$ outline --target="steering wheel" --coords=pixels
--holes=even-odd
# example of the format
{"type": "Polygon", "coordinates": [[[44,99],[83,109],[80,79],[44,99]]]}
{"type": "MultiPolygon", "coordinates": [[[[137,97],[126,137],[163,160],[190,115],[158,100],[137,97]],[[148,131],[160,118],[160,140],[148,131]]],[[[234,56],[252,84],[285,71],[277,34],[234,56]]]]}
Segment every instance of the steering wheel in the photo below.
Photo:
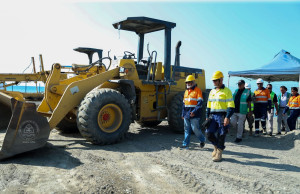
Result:
{"type": "Polygon", "coordinates": [[[128,51],[124,51],[124,55],[123,59],[134,59],[135,58],[135,54],[128,51]]]}

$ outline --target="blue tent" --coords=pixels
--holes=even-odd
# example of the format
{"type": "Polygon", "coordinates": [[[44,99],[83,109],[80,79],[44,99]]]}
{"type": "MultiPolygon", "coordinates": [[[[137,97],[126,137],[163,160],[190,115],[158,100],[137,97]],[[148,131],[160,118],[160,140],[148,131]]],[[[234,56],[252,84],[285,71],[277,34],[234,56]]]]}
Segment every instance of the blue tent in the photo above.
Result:
{"type": "Polygon", "coordinates": [[[241,71],[230,71],[228,72],[229,76],[235,76],[248,78],[255,79],[261,78],[266,81],[270,82],[277,81],[299,81],[300,71],[300,59],[297,58],[293,56],[288,52],[284,50],[281,50],[273,59],[271,62],[265,65],[258,69],[241,71]]]}

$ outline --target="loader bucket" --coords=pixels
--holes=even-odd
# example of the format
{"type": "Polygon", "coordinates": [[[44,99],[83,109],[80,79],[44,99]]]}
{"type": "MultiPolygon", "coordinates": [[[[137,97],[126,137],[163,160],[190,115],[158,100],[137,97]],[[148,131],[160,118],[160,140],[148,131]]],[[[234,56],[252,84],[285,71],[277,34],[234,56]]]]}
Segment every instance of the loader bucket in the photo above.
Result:
{"type": "Polygon", "coordinates": [[[12,114],[9,123],[7,127],[5,136],[1,147],[0,156],[0,160],[25,152],[33,150],[44,146],[48,140],[50,132],[50,128],[47,119],[41,115],[36,111],[36,106],[34,103],[30,103],[16,100],[16,99],[5,94],[0,92],[0,111],[2,115],[6,113],[3,111],[10,110],[6,108],[9,106],[11,107],[11,111],[7,111],[7,114],[12,114]]]}

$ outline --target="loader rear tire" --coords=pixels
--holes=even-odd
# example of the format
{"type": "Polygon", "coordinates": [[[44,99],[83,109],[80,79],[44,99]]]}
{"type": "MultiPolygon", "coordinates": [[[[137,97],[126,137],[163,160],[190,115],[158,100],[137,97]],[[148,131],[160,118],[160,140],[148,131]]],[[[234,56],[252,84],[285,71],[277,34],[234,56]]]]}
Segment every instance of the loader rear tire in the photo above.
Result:
{"type": "Polygon", "coordinates": [[[182,109],[183,98],[184,92],[180,92],[176,94],[171,101],[168,111],[168,120],[169,128],[173,131],[177,133],[183,133],[184,131],[184,122],[182,118],[181,119],[182,109]]]}
{"type": "Polygon", "coordinates": [[[108,144],[112,144],[117,142],[123,139],[125,135],[128,130],[131,123],[131,109],[127,99],[119,92],[115,90],[111,89],[104,88],[102,89],[97,89],[90,91],[82,101],[79,106],[77,118],[77,125],[80,132],[83,137],[94,144],[104,145],[108,144]]]}
{"type": "Polygon", "coordinates": [[[142,127],[155,127],[161,123],[161,121],[138,121],[137,123],[142,127]]]}

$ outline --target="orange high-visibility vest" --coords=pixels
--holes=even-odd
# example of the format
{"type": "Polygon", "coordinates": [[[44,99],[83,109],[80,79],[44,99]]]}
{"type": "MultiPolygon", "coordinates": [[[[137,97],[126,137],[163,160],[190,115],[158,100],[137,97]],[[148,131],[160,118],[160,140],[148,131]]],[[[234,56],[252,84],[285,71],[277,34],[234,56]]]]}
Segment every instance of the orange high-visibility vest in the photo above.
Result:
{"type": "Polygon", "coordinates": [[[268,100],[271,100],[270,94],[269,90],[264,88],[263,90],[258,90],[258,89],[254,91],[255,97],[254,95],[255,101],[254,103],[268,103],[268,100]]]}
{"type": "Polygon", "coordinates": [[[296,96],[291,96],[289,100],[287,105],[289,108],[290,109],[300,109],[300,95],[296,96]]]}
{"type": "Polygon", "coordinates": [[[184,94],[184,98],[183,100],[185,107],[196,107],[197,104],[199,100],[203,100],[202,91],[197,87],[195,87],[193,91],[193,89],[187,89],[184,94]]]}

